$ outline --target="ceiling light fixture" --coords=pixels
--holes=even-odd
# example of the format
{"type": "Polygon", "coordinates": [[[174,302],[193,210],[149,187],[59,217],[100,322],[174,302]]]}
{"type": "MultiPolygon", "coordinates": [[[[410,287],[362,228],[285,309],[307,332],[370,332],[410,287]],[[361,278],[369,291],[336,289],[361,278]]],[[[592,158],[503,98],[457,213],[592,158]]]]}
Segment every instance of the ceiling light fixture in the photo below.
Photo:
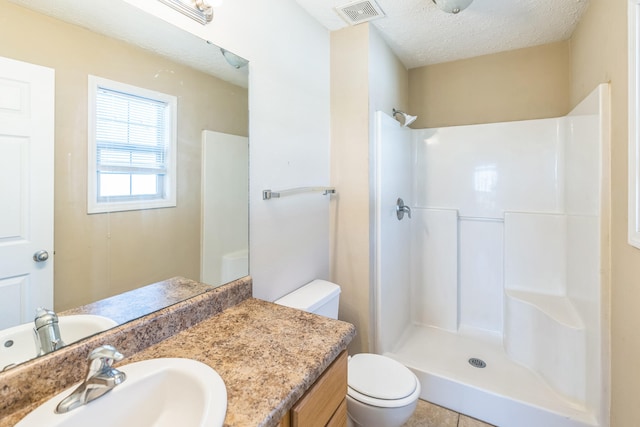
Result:
{"type": "Polygon", "coordinates": [[[195,0],[195,5],[192,5],[191,2],[186,3],[180,0],[158,0],[162,3],[198,22],[203,25],[205,25],[213,20],[213,8],[203,0],[195,0]]]}
{"type": "Polygon", "coordinates": [[[460,12],[466,8],[471,4],[473,0],[433,0],[434,4],[439,8],[445,12],[449,13],[456,14],[460,12]]]}
{"type": "Polygon", "coordinates": [[[247,66],[247,65],[249,61],[233,53],[222,48],[220,48],[222,54],[228,63],[232,66],[237,69],[247,66]]]}

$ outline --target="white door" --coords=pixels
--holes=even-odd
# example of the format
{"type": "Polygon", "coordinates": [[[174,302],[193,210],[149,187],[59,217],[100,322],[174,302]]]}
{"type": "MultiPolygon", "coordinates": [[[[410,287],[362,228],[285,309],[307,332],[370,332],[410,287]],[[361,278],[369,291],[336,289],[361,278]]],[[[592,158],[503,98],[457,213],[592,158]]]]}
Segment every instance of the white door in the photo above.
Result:
{"type": "Polygon", "coordinates": [[[53,218],[54,94],[54,70],[44,67],[0,57],[0,329],[31,321],[38,306],[53,308],[53,218]],[[44,250],[49,260],[35,261],[33,255],[44,250]]]}

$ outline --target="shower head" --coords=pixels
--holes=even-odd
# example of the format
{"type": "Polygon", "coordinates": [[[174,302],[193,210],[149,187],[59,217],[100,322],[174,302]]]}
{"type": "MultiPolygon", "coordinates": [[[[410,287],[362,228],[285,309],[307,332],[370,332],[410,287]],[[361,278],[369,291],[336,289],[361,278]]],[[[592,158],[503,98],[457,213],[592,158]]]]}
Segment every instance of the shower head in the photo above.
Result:
{"type": "Polygon", "coordinates": [[[417,119],[417,116],[413,116],[401,111],[394,108],[393,111],[393,117],[400,122],[403,127],[407,127],[417,119]],[[402,121],[398,120],[396,116],[399,115],[402,117],[402,121]]]}

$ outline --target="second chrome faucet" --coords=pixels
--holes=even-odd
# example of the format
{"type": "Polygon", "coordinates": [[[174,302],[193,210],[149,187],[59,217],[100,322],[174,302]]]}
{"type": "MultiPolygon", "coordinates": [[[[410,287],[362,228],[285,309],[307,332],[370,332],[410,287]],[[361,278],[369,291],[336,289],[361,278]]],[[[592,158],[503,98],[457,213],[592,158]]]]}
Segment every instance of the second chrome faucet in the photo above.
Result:
{"type": "Polygon", "coordinates": [[[58,322],[58,316],[51,310],[50,310],[41,307],[36,310],[36,316],[34,320],[35,325],[34,329],[36,342],[38,347],[38,355],[44,355],[60,348],[64,346],[60,333],[58,322]]]}

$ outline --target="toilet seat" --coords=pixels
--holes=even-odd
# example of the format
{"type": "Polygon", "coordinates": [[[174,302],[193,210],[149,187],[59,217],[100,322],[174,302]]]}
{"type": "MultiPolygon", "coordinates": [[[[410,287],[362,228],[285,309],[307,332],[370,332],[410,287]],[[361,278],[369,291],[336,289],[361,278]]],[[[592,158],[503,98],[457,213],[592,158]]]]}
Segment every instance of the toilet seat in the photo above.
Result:
{"type": "Polygon", "coordinates": [[[416,400],[420,391],[417,379],[411,371],[399,362],[384,356],[373,354],[364,353],[352,356],[349,361],[348,374],[348,395],[354,399],[368,405],[385,408],[400,407],[410,404],[416,400]]]}
{"type": "Polygon", "coordinates": [[[372,407],[385,408],[400,408],[411,404],[417,401],[419,397],[419,390],[417,387],[413,394],[405,398],[396,400],[385,400],[373,398],[369,396],[364,395],[348,387],[347,396],[361,403],[372,407]]]}

